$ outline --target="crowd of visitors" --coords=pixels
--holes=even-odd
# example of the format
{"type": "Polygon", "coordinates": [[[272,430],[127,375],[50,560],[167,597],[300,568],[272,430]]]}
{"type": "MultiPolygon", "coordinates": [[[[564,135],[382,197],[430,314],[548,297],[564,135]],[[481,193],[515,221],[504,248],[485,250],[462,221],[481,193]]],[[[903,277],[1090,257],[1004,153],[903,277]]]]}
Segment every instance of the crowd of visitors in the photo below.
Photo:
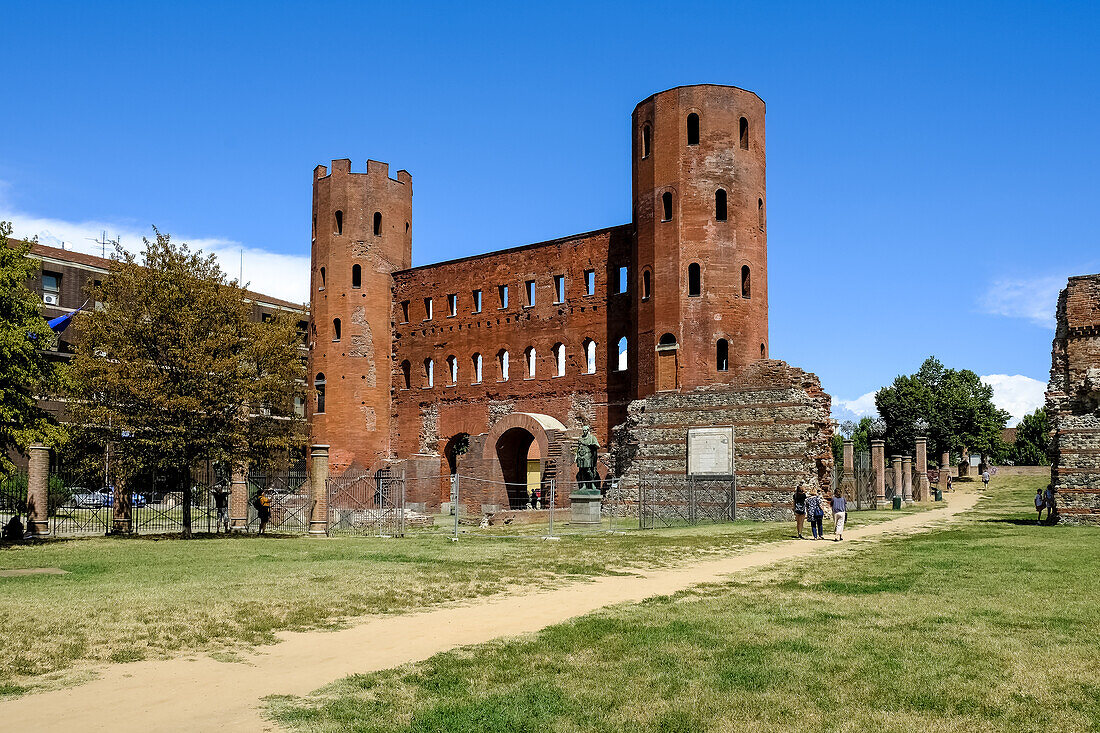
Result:
{"type": "Polygon", "coordinates": [[[827,507],[830,511],[833,519],[834,531],[834,541],[839,541],[843,539],[843,533],[847,512],[846,499],[839,490],[834,492],[829,496],[823,495],[820,489],[808,495],[800,485],[794,494],[793,505],[797,529],[797,535],[799,539],[806,539],[803,535],[804,524],[808,515],[810,521],[813,540],[825,539],[823,525],[827,507]]]}

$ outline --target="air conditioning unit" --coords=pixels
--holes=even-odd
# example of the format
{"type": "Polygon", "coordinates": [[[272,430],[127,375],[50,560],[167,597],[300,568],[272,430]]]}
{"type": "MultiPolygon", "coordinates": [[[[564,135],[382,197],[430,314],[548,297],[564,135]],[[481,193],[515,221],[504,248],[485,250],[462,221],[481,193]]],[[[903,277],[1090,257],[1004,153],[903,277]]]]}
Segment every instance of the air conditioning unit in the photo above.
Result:
{"type": "Polygon", "coordinates": [[[43,302],[47,305],[52,305],[56,306],[59,302],[59,298],[57,294],[53,293],[45,293],[43,296],[43,302]]]}

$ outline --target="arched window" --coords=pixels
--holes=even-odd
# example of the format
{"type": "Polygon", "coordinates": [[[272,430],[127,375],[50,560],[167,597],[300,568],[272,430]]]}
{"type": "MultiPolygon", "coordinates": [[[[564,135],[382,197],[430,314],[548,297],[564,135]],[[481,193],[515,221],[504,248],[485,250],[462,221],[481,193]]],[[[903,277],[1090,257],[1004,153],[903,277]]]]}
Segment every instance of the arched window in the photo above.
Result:
{"type": "Polygon", "coordinates": [[[536,351],[534,347],[527,347],[524,353],[525,357],[527,372],[527,378],[534,378],[536,373],[536,351]]]}
{"type": "Polygon", "coordinates": [[[642,290],[642,300],[649,300],[651,293],[651,274],[648,269],[643,271],[642,290]]]}
{"type": "Polygon", "coordinates": [[[628,342],[625,336],[619,339],[617,347],[617,367],[619,371],[625,371],[628,367],[628,342]]]}
{"type": "Polygon", "coordinates": [[[475,353],[472,358],[472,362],[474,374],[473,384],[480,384],[482,381],[482,355],[479,353],[475,353]]]}
{"type": "Polygon", "coordinates": [[[742,298],[751,298],[751,273],[748,265],[744,265],[741,269],[741,292],[742,298]]]}
{"type": "Polygon", "coordinates": [[[453,385],[457,383],[458,371],[458,365],[457,358],[453,355],[449,355],[446,360],[448,365],[449,383],[453,385]]]}
{"type": "Polygon", "coordinates": [[[700,129],[699,116],[695,113],[690,113],[687,118],[687,145],[695,145],[699,144],[700,134],[700,129]]]}
{"type": "Polygon", "coordinates": [[[323,266],[320,269],[320,277],[321,283],[319,289],[324,290],[326,286],[326,270],[323,266]]]}
{"type": "Polygon", "coordinates": [[[748,121],[745,117],[741,117],[739,123],[739,139],[741,148],[747,150],[749,149],[749,128],[748,121]]]}
{"type": "Polygon", "coordinates": [[[689,297],[697,297],[701,295],[701,269],[699,263],[690,263],[688,270],[688,293],[689,297]]]}
{"type": "Polygon", "coordinates": [[[316,400],[316,413],[325,413],[325,389],[326,381],[324,373],[319,373],[315,375],[314,385],[316,400]]]}
{"type": "Polygon", "coordinates": [[[585,358],[585,374],[594,374],[596,371],[596,342],[591,339],[585,339],[583,343],[585,358]]]}
{"type": "Polygon", "coordinates": [[[434,387],[434,364],[431,358],[426,358],[424,361],[424,369],[425,387],[434,387]]]}
{"type": "Polygon", "coordinates": [[[355,264],[352,268],[352,288],[361,288],[362,274],[361,266],[359,264],[355,264]]]}
{"type": "Polygon", "coordinates": [[[509,378],[509,352],[505,349],[501,349],[497,354],[500,379],[502,381],[507,381],[509,378]]]}
{"type": "Polygon", "coordinates": [[[758,201],[758,226],[761,231],[763,231],[765,227],[764,212],[764,203],[761,197],[758,201]]]}
{"type": "Polygon", "coordinates": [[[565,373],[565,346],[561,342],[554,345],[553,350],[555,361],[555,376],[562,377],[565,373]]]}
{"type": "Polygon", "coordinates": [[[373,234],[377,236],[381,235],[382,231],[382,214],[379,212],[375,212],[373,218],[373,234]]]}
{"type": "Polygon", "coordinates": [[[721,372],[728,371],[728,341],[724,339],[717,340],[716,355],[717,370],[721,372]]]}
{"type": "Polygon", "coordinates": [[[666,333],[661,336],[658,345],[661,346],[676,346],[677,342],[676,337],[671,333],[666,333]]]}
{"type": "Polygon", "coordinates": [[[715,193],[715,217],[717,221],[727,221],[727,192],[723,189],[718,189],[715,193]]]}
{"type": "Polygon", "coordinates": [[[335,318],[333,321],[333,341],[340,341],[341,337],[341,322],[339,318],[335,318]]]}
{"type": "Polygon", "coordinates": [[[672,219],[673,207],[673,200],[671,192],[665,192],[662,194],[663,214],[662,221],[668,221],[672,219]]]}
{"type": "Polygon", "coordinates": [[[341,236],[343,225],[343,213],[340,209],[335,212],[335,218],[336,234],[341,236]]]}
{"type": "Polygon", "coordinates": [[[408,360],[404,360],[401,365],[401,369],[404,389],[411,389],[411,364],[408,360]]]}
{"type": "Polygon", "coordinates": [[[642,137],[642,157],[646,158],[650,155],[651,137],[651,129],[649,123],[643,126],[642,137]]]}
{"type": "Polygon", "coordinates": [[[767,358],[766,357],[766,348],[764,343],[761,343],[760,348],[760,355],[761,359],[767,358]]]}

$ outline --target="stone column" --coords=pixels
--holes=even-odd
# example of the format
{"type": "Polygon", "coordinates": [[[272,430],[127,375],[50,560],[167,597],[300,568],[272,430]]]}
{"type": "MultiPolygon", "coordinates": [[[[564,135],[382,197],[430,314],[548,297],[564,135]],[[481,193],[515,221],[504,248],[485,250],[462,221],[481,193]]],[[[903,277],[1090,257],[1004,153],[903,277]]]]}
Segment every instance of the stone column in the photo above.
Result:
{"type": "Polygon", "coordinates": [[[927,437],[918,437],[916,440],[916,453],[914,469],[916,474],[916,480],[914,488],[914,500],[927,501],[930,497],[930,484],[928,476],[927,455],[927,437]]]}
{"type": "Polygon", "coordinates": [[[872,468],[874,475],[874,485],[877,508],[883,508],[885,504],[885,452],[884,454],[885,441],[880,439],[871,439],[872,468]]]}
{"type": "Polygon", "coordinates": [[[117,476],[114,485],[112,507],[112,533],[128,534],[132,532],[131,493],[126,479],[117,476]]]}
{"type": "Polygon", "coordinates": [[[845,440],[843,444],[843,469],[842,480],[840,486],[842,495],[849,501],[855,501],[855,495],[854,450],[854,442],[851,440],[845,440]]]}
{"type": "Polygon", "coordinates": [[[231,473],[229,502],[230,528],[233,532],[247,532],[248,524],[248,511],[249,501],[247,481],[247,466],[243,464],[234,465],[231,473]]]}
{"type": "Polygon", "coordinates": [[[939,487],[941,491],[946,491],[948,480],[951,475],[951,465],[950,452],[944,451],[941,457],[939,476],[939,487]]]}
{"type": "Polygon", "coordinates": [[[970,461],[968,450],[964,448],[961,453],[961,460],[958,467],[958,477],[969,477],[970,461]]]}
{"type": "Polygon", "coordinates": [[[899,497],[903,497],[903,457],[900,455],[893,455],[891,459],[893,470],[892,486],[893,490],[893,496],[899,497]]]}
{"type": "Polygon", "coordinates": [[[314,445],[311,449],[311,470],[310,475],[311,497],[311,505],[309,535],[315,537],[322,537],[327,536],[328,515],[327,496],[327,482],[329,471],[329,445],[314,445]]]}
{"type": "Polygon", "coordinates": [[[37,443],[28,446],[29,460],[27,500],[27,532],[34,537],[49,536],[48,499],[49,473],[49,461],[50,447],[37,443]]]}
{"type": "Polygon", "coordinates": [[[903,456],[902,461],[902,494],[903,502],[908,505],[913,503],[913,459],[909,456],[903,456]]]}

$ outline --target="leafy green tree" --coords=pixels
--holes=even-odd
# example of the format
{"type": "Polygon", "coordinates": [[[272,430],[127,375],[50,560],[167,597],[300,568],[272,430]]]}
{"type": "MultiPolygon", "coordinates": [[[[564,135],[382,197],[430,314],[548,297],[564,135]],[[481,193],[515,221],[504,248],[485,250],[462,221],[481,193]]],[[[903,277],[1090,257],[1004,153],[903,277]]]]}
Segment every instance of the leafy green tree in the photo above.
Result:
{"type": "Polygon", "coordinates": [[[12,228],[10,222],[0,222],[0,366],[0,475],[10,473],[14,467],[7,456],[8,450],[14,448],[22,451],[31,443],[39,440],[54,443],[60,438],[60,429],[38,405],[36,397],[49,391],[53,385],[54,369],[44,350],[54,343],[54,335],[39,311],[39,299],[26,285],[39,267],[38,263],[27,257],[30,243],[10,239],[12,228]]]}
{"type": "Polygon", "coordinates": [[[1018,425],[1016,431],[1016,440],[1010,450],[1010,456],[1016,465],[1049,465],[1048,451],[1050,439],[1050,422],[1048,414],[1044,408],[1039,408],[1034,412],[1025,416],[1018,425]]]}
{"type": "MultiPolygon", "coordinates": [[[[84,426],[90,444],[110,444],[115,481],[121,486],[136,489],[135,483],[152,472],[172,477],[182,494],[184,536],[190,536],[192,495],[191,468],[206,459],[229,465],[276,462],[301,440],[293,400],[302,393],[304,373],[295,321],[284,317],[261,323],[252,322],[244,289],[235,281],[229,281],[212,256],[202,256],[157,231],[155,240],[145,240],[142,264],[121,248],[116,248],[117,263],[93,295],[104,306],[81,316],[83,333],[67,379],[74,398],[73,421],[84,426]]],[[[126,501],[130,492],[118,490],[115,501],[126,501]]]]}

